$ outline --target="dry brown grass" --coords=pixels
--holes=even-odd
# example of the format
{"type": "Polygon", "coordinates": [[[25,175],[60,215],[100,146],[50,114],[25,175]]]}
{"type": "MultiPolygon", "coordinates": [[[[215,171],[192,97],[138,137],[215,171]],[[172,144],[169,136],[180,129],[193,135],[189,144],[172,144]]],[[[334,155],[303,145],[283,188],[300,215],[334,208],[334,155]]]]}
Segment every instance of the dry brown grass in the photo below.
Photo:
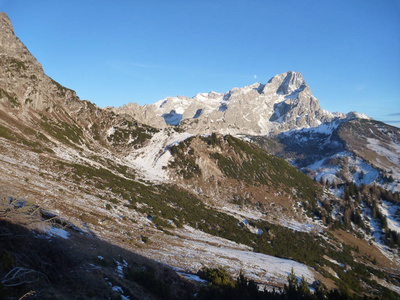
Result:
{"type": "Polygon", "coordinates": [[[337,238],[340,242],[345,243],[355,248],[359,249],[359,253],[355,252],[353,254],[360,259],[367,262],[376,259],[376,262],[379,267],[394,269],[400,269],[399,265],[392,261],[380,252],[380,250],[373,245],[369,243],[366,240],[357,238],[352,234],[339,229],[332,232],[335,238],[337,238]]]}

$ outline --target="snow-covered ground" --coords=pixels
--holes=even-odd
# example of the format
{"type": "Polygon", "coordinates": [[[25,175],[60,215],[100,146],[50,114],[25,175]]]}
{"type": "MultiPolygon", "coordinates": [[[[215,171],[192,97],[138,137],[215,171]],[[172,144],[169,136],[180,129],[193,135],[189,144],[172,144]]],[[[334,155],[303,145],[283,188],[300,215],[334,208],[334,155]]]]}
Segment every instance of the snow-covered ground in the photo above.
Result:
{"type": "Polygon", "coordinates": [[[47,235],[49,235],[51,237],[57,236],[60,237],[64,239],[69,239],[69,233],[65,229],[54,227],[50,227],[45,231],[47,235]]]}
{"type": "MultiPolygon", "coordinates": [[[[283,133],[283,135],[290,136],[295,133],[297,138],[302,135],[302,137],[300,137],[299,141],[306,142],[310,139],[313,139],[314,135],[317,134],[322,134],[328,137],[332,134],[335,129],[344,121],[342,120],[336,120],[338,121],[326,122],[328,123],[323,123],[315,127],[305,128],[299,129],[297,128],[289,130],[283,133]]],[[[324,111],[327,115],[333,116],[335,115],[327,111],[324,111]]]]}
{"type": "Polygon", "coordinates": [[[314,230],[318,232],[322,231],[321,230],[320,226],[314,224],[306,223],[301,223],[295,220],[281,220],[280,223],[280,225],[291,229],[294,231],[305,232],[309,233],[313,231],[314,230]]]}
{"type": "MultiPolygon", "coordinates": [[[[262,234],[262,230],[256,227],[249,225],[249,220],[266,219],[266,215],[259,211],[251,209],[245,207],[237,208],[237,206],[226,203],[220,210],[238,219],[239,223],[243,224],[252,232],[258,234],[262,234]]],[[[268,220],[269,222],[276,223],[281,226],[291,229],[294,231],[304,232],[321,231],[321,227],[319,223],[315,222],[311,219],[304,216],[303,217],[307,219],[307,222],[300,222],[289,218],[281,214],[278,219],[280,221],[276,222],[275,220],[268,220]]]]}
{"type": "MultiPolygon", "coordinates": [[[[379,222],[373,218],[372,218],[370,209],[365,207],[363,203],[363,219],[365,223],[371,230],[372,236],[366,235],[366,239],[371,243],[385,256],[390,260],[395,263],[400,264],[400,258],[397,250],[390,249],[387,245],[385,245],[383,239],[382,241],[383,234],[381,226],[379,222]]],[[[394,218],[394,214],[399,206],[394,205],[391,203],[386,201],[382,201],[382,205],[379,205],[379,209],[387,218],[388,227],[395,231],[400,232],[400,222],[394,218]]]]}
{"type": "Polygon", "coordinates": [[[162,130],[155,134],[149,142],[143,147],[134,151],[125,158],[124,163],[133,166],[140,171],[139,173],[144,179],[156,182],[169,182],[168,172],[165,168],[168,164],[171,154],[168,148],[192,136],[190,133],[179,133],[172,130],[166,131],[168,130],[162,130]]]}
{"type": "MultiPolygon", "coordinates": [[[[384,157],[389,161],[395,166],[393,169],[394,176],[398,178],[400,177],[400,145],[393,142],[387,143],[383,146],[380,141],[376,139],[372,138],[367,138],[368,144],[365,146],[371,150],[377,153],[379,156],[384,157]]],[[[378,164],[380,161],[378,158],[377,160],[378,164]]]]}
{"type": "MultiPolygon", "coordinates": [[[[368,185],[378,179],[379,175],[379,171],[374,168],[358,157],[357,157],[346,151],[343,151],[332,156],[328,159],[339,158],[346,158],[348,161],[347,165],[349,169],[353,171],[352,177],[357,185],[361,185],[363,183],[368,185]]],[[[328,180],[332,183],[333,181],[338,182],[342,180],[336,176],[339,171],[340,171],[340,167],[337,165],[332,165],[330,166],[326,164],[327,159],[325,157],[324,159],[317,161],[307,167],[317,173],[316,178],[317,181],[320,181],[321,177],[324,181],[328,180]]]]}
{"type": "Polygon", "coordinates": [[[124,292],[122,288],[123,287],[117,286],[113,286],[113,285],[109,278],[104,278],[104,280],[108,283],[112,290],[112,291],[117,292],[122,300],[130,300],[130,297],[128,296],[124,296],[124,292]]]}
{"type": "Polygon", "coordinates": [[[400,211],[400,206],[387,201],[382,201],[382,203],[379,207],[380,211],[386,216],[387,220],[388,228],[399,233],[400,233],[400,220],[396,218],[396,215],[397,211],[400,211]]]}
{"type": "Polygon", "coordinates": [[[179,231],[179,236],[170,237],[168,243],[157,241],[157,246],[152,249],[146,249],[146,255],[161,262],[177,267],[185,273],[194,274],[203,267],[223,267],[233,274],[238,275],[241,270],[244,274],[247,277],[261,283],[269,283],[282,284],[287,282],[287,277],[293,268],[295,274],[300,277],[304,276],[308,283],[314,282],[315,278],[313,273],[306,265],[287,259],[283,259],[267,255],[254,252],[250,247],[221,238],[210,235],[185,225],[184,230],[179,231]]]}

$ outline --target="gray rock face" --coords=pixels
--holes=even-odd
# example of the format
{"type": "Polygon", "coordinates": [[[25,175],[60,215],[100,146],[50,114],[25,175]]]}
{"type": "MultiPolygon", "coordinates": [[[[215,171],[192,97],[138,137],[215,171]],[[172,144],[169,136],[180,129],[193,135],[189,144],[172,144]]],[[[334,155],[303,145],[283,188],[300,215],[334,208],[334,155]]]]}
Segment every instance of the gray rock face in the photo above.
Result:
{"type": "Polygon", "coordinates": [[[56,98],[65,98],[63,99],[77,98],[75,92],[65,88],[60,85],[47,76],[45,74],[41,65],[32,55],[25,46],[15,35],[11,22],[6,14],[2,12],[0,14],[0,79],[1,77],[0,88],[9,96],[5,97],[0,97],[0,103],[7,106],[11,97],[15,99],[11,104],[15,109],[19,110],[15,112],[22,116],[27,117],[27,109],[32,108],[38,110],[51,110],[53,106],[52,104],[56,98]]]}
{"type": "Polygon", "coordinates": [[[278,94],[284,94],[282,95],[292,94],[295,92],[303,90],[307,85],[306,84],[303,77],[300,73],[292,72],[288,72],[284,74],[281,75],[285,75],[283,81],[279,87],[277,91],[278,94]]]}
{"type": "Polygon", "coordinates": [[[345,117],[345,114],[333,114],[321,109],[317,100],[312,94],[302,75],[297,72],[290,71],[273,77],[265,84],[257,83],[241,88],[234,88],[224,94],[212,92],[198,94],[192,98],[184,97],[169,97],[151,105],[140,106],[131,103],[122,107],[113,110],[117,113],[126,113],[131,115],[139,121],[160,128],[179,125],[185,130],[195,134],[205,134],[215,131],[232,134],[245,134],[266,135],[275,134],[295,128],[304,128],[317,126],[324,122],[345,117]]]}
{"type": "Polygon", "coordinates": [[[0,39],[0,55],[4,55],[8,56],[13,57],[22,61],[28,60],[32,63],[37,65],[38,63],[30,54],[28,50],[22,43],[15,35],[11,22],[7,15],[3,12],[0,12],[0,28],[1,32],[0,39]]]}
{"type": "Polygon", "coordinates": [[[98,111],[97,107],[87,101],[81,101],[73,90],[64,87],[49,77],[45,74],[41,65],[20,40],[15,35],[11,22],[5,13],[1,11],[0,16],[0,110],[8,112],[15,117],[14,123],[18,120],[30,125],[35,124],[38,118],[38,114],[47,113],[49,118],[57,118],[69,122],[80,119],[85,123],[89,123],[89,116],[85,113],[89,106],[98,111]]]}

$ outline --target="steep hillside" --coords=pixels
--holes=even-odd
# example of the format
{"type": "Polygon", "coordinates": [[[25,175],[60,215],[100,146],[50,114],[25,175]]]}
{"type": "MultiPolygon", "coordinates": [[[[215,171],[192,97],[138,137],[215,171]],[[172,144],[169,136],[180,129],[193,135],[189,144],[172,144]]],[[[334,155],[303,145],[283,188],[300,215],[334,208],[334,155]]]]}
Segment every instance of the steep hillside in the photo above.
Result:
{"type": "Polygon", "coordinates": [[[156,130],[148,126],[139,124],[129,116],[117,116],[110,111],[100,109],[88,101],[81,101],[73,90],[64,87],[46,75],[41,66],[22,43],[15,35],[10,21],[5,14],[1,12],[0,19],[1,34],[0,39],[0,75],[1,79],[0,88],[0,136],[35,148],[36,152],[53,152],[49,150],[54,146],[63,145],[80,150],[86,149],[106,153],[110,147],[113,151],[124,152],[124,149],[129,149],[141,146],[156,130]]]}
{"type": "MultiPolygon", "coordinates": [[[[355,119],[348,121],[339,121],[323,124],[318,127],[298,130],[293,130],[280,134],[276,141],[281,147],[268,148],[274,153],[290,160],[296,166],[300,168],[306,173],[318,180],[333,182],[340,184],[350,180],[358,185],[376,183],[392,191],[400,191],[400,172],[399,168],[400,150],[399,146],[400,134],[400,129],[374,120],[360,119],[355,119]]],[[[254,138],[262,147],[269,147],[262,144],[265,138],[254,138]]]]}
{"type": "Polygon", "coordinates": [[[206,201],[218,207],[224,207],[239,214],[242,209],[245,216],[245,211],[252,210],[276,219],[278,215],[291,219],[297,216],[301,222],[306,221],[300,212],[299,206],[303,206],[311,212],[318,209],[316,199],[322,195],[322,189],[305,175],[291,166],[285,161],[260,149],[249,143],[230,136],[222,136],[214,133],[209,136],[191,137],[178,144],[170,147],[172,158],[168,165],[176,182],[194,187],[194,191],[202,197],[206,197],[206,201]]]}
{"type": "Polygon", "coordinates": [[[356,120],[342,125],[339,130],[339,136],[346,144],[348,150],[352,152],[380,172],[381,179],[382,183],[389,187],[391,183],[394,188],[397,185],[394,183],[395,179],[398,185],[400,178],[400,129],[383,123],[371,120],[356,120]]]}
{"type": "Polygon", "coordinates": [[[79,299],[191,299],[199,287],[191,283],[166,266],[111,244],[106,241],[90,236],[75,226],[24,200],[5,197],[3,189],[0,195],[0,276],[1,280],[0,289],[0,299],[7,299],[79,299]]]}

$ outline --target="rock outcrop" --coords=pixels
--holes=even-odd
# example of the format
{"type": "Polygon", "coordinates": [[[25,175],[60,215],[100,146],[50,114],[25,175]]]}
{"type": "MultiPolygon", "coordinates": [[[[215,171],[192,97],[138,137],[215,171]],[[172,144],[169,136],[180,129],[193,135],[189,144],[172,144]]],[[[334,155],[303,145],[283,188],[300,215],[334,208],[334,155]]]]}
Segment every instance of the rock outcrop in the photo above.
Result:
{"type": "Polygon", "coordinates": [[[132,103],[113,110],[117,113],[127,113],[142,122],[160,128],[180,125],[184,130],[197,134],[204,134],[216,131],[232,134],[242,134],[265,135],[277,134],[294,128],[298,129],[318,126],[322,123],[338,118],[343,118],[347,116],[339,113],[334,114],[327,112],[320,107],[318,101],[312,94],[302,75],[297,72],[290,71],[274,77],[265,84],[257,83],[241,88],[235,88],[225,93],[201,93],[191,98],[179,96],[166,98],[154,104],[141,106],[132,103]]]}

